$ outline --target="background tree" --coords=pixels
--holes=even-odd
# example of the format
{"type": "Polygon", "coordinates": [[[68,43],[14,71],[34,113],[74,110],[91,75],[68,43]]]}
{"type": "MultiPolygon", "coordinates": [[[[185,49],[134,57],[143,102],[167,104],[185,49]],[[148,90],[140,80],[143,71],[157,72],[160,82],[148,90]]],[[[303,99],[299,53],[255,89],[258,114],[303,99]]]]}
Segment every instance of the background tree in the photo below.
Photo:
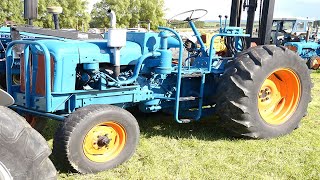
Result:
{"type": "Polygon", "coordinates": [[[163,10],[164,8],[164,1],[162,0],[140,0],[141,4],[140,13],[140,21],[151,21],[151,28],[156,30],[159,25],[161,26],[165,25],[166,21],[164,19],[164,15],[165,15],[163,10]]]}
{"type": "Polygon", "coordinates": [[[12,21],[18,24],[23,23],[24,23],[23,14],[23,2],[22,4],[21,0],[0,0],[0,24],[4,23],[6,21],[12,21]]]}
{"type": "Polygon", "coordinates": [[[120,0],[122,1],[114,0],[103,0],[95,4],[92,11],[91,10],[91,15],[92,19],[90,23],[90,27],[101,28],[108,27],[110,26],[106,11],[110,8],[110,9],[114,10],[117,16],[117,27],[136,27],[139,21],[151,21],[152,29],[156,29],[160,25],[164,25],[165,21],[164,20],[164,4],[163,0],[120,0]]]}
{"type": "Polygon", "coordinates": [[[47,28],[54,28],[54,24],[53,22],[52,15],[47,12],[47,7],[52,6],[60,6],[58,2],[55,0],[38,0],[38,19],[34,21],[34,26],[42,27],[47,28]]]}
{"type": "Polygon", "coordinates": [[[107,15],[107,11],[109,8],[116,12],[117,18],[117,26],[122,27],[128,27],[130,22],[131,17],[132,19],[132,14],[128,11],[130,11],[129,7],[131,6],[130,3],[133,0],[120,0],[122,1],[114,0],[103,0],[99,2],[95,4],[94,3],[93,9],[91,13],[92,20],[90,24],[91,27],[99,27],[97,28],[109,27],[109,19],[107,15]]]}
{"type": "Polygon", "coordinates": [[[134,27],[139,23],[140,19],[141,2],[141,1],[142,0],[132,0],[130,1],[130,5],[129,9],[131,14],[132,14],[132,19],[131,17],[130,21],[129,27],[134,27]]]}
{"type": "MultiPolygon", "coordinates": [[[[69,28],[81,30],[85,30],[86,31],[89,27],[90,18],[90,14],[86,10],[88,4],[86,0],[38,0],[38,19],[34,21],[34,26],[42,27],[47,28],[53,28],[54,24],[52,19],[52,15],[47,12],[47,7],[52,6],[61,6],[63,9],[63,13],[59,15],[60,27],[63,28],[69,28]]],[[[0,0],[0,24],[6,21],[12,21],[18,24],[25,24],[26,22],[23,16],[23,1],[19,0],[0,0]]]]}
{"type": "Polygon", "coordinates": [[[86,8],[88,4],[89,3],[85,0],[57,0],[58,4],[63,8],[63,13],[59,15],[60,27],[63,28],[69,28],[86,31],[89,27],[90,17],[89,13],[86,12],[86,8]]]}

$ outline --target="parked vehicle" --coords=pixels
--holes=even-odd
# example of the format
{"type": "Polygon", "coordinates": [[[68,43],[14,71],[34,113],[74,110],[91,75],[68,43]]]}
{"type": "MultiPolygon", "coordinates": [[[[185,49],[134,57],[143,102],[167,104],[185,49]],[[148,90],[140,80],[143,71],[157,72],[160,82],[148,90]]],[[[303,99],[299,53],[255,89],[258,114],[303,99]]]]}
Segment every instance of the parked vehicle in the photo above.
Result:
{"type": "Polygon", "coordinates": [[[274,19],[273,22],[271,36],[271,43],[279,45],[283,45],[287,42],[295,42],[303,40],[305,40],[307,35],[307,31],[313,26],[313,21],[308,19],[287,18],[280,18],[278,19],[274,19]]]}
{"type": "Polygon", "coordinates": [[[12,108],[24,114],[54,119],[62,122],[54,137],[53,150],[57,162],[71,170],[83,173],[94,173],[115,167],[129,159],[134,153],[139,141],[139,126],[134,116],[124,108],[135,106],[145,113],[161,111],[171,112],[178,123],[189,123],[207,116],[219,115],[225,127],[236,135],[259,139],[276,137],[290,133],[298,127],[300,121],[305,114],[310,100],[311,82],[309,72],[302,59],[287,48],[270,45],[263,45],[247,49],[245,38],[250,37],[239,27],[221,27],[219,32],[210,39],[210,47],[206,47],[194,22],[208,12],[200,8],[179,14],[185,16],[184,22],[189,24],[200,46],[193,45],[186,47],[190,55],[187,59],[183,59],[184,44],[177,31],[164,27],[159,27],[160,32],[128,32],[124,29],[116,29],[115,13],[109,9],[111,27],[105,35],[105,40],[62,40],[47,39],[37,40],[17,40],[10,43],[6,49],[7,89],[16,101],[12,108]],[[21,84],[13,83],[11,66],[14,61],[14,45],[22,45],[19,74],[21,75],[21,84]],[[221,55],[216,52],[214,42],[217,37],[226,39],[227,53],[221,55]],[[173,62],[171,48],[179,48],[179,58],[177,64],[173,62]],[[200,11],[203,15],[194,18],[195,13],[200,11]]]}

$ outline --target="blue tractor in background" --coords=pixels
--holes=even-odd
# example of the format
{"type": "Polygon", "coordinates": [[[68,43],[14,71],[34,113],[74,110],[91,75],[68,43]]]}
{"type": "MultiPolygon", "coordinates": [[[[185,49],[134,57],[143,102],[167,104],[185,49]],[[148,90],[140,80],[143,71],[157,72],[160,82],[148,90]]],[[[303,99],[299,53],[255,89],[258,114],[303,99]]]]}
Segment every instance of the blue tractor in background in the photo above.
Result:
{"type": "Polygon", "coordinates": [[[307,39],[306,38],[307,33],[310,27],[313,26],[313,20],[307,19],[286,18],[276,18],[272,20],[274,21],[273,22],[271,34],[271,40],[272,44],[280,45],[284,45],[287,42],[291,42],[295,41],[295,42],[303,40],[307,39]]]}
{"type": "Polygon", "coordinates": [[[279,45],[283,45],[289,49],[295,52],[306,61],[308,68],[315,70],[319,68],[320,64],[320,46],[318,38],[318,27],[315,27],[315,31],[312,31],[313,21],[308,19],[303,20],[301,19],[293,19],[284,18],[280,19],[274,19],[273,24],[271,36],[271,40],[273,44],[279,45]]]}
{"type": "Polygon", "coordinates": [[[301,39],[297,41],[293,41],[287,42],[283,45],[289,49],[295,52],[301,57],[306,60],[306,63],[309,69],[311,69],[315,70],[319,69],[320,63],[320,42],[318,39],[318,27],[316,27],[316,31],[315,32],[311,31],[311,26],[310,26],[304,39],[301,39]]]}
{"type": "Polygon", "coordinates": [[[306,60],[307,65],[309,69],[311,69],[315,70],[319,69],[320,63],[320,42],[316,40],[317,41],[311,41],[305,42],[307,41],[293,42],[289,42],[285,44],[286,47],[291,50],[295,52],[301,57],[306,60]]]}

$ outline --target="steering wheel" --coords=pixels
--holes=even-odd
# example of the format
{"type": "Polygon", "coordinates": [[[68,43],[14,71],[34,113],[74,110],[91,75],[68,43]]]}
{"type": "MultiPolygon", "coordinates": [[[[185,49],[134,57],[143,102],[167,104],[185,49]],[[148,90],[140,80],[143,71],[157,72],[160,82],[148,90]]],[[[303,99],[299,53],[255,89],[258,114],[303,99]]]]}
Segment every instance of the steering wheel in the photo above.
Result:
{"type": "Polygon", "coordinates": [[[167,21],[169,25],[170,24],[175,25],[184,23],[192,21],[197,20],[205,16],[208,12],[207,10],[203,9],[193,9],[195,10],[191,10],[180,13],[172,17],[167,21]],[[184,14],[189,14],[191,15],[186,18],[187,19],[181,20],[184,22],[180,22],[176,23],[178,22],[175,23],[174,21],[176,17],[183,15],[186,15],[184,14]],[[193,17],[193,16],[195,12],[200,12],[204,14],[200,14],[198,17],[193,17]]]}

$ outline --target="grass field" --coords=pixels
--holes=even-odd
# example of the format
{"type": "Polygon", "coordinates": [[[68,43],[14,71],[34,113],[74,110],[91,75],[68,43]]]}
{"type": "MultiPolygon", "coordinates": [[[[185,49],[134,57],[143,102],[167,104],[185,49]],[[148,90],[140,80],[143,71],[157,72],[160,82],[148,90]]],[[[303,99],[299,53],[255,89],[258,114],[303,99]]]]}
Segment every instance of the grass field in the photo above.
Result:
{"type": "MultiPolygon", "coordinates": [[[[320,112],[320,72],[313,72],[312,78],[315,85],[312,91],[313,101],[310,103],[307,116],[302,120],[301,127],[289,135],[271,140],[252,140],[234,139],[216,125],[216,120],[212,119],[207,119],[198,123],[187,124],[183,125],[177,124],[173,121],[172,117],[161,114],[136,115],[141,128],[141,138],[139,146],[134,156],[127,162],[117,168],[94,175],[86,175],[59,173],[59,179],[95,180],[108,179],[223,179],[320,179],[320,122],[319,118],[320,112]]],[[[52,128],[44,134],[50,144],[52,144],[53,130],[57,123],[51,122],[49,127],[52,128]]]]}

